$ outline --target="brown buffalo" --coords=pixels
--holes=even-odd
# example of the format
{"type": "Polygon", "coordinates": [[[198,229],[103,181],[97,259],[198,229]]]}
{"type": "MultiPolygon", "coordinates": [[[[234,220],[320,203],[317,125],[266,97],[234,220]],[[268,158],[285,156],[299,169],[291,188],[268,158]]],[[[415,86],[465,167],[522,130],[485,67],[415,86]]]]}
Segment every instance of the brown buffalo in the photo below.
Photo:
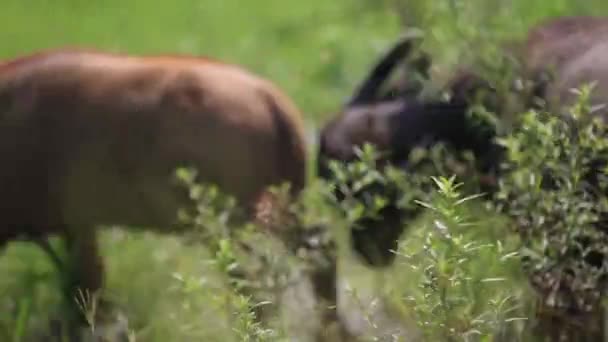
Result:
{"type": "Polygon", "coordinates": [[[554,18],[541,23],[534,27],[528,32],[527,39],[524,44],[524,48],[522,58],[529,70],[534,70],[546,68],[548,64],[552,64],[557,68],[561,67],[563,63],[570,61],[577,55],[595,45],[608,28],[608,20],[604,17],[582,16],[575,16],[573,17],[564,17],[554,18]]]}
{"type": "Polygon", "coordinates": [[[191,166],[197,169],[199,182],[216,184],[225,193],[231,195],[252,215],[269,186],[288,182],[295,197],[305,185],[307,154],[301,114],[290,98],[270,82],[237,66],[210,59],[184,56],[141,56],[114,54],[76,49],[57,49],[10,60],[0,65],[0,158],[3,166],[0,170],[0,244],[20,237],[40,241],[52,234],[59,234],[66,238],[77,276],[77,288],[95,292],[103,286],[103,264],[98,252],[97,227],[104,225],[122,225],[169,232],[176,222],[178,208],[186,205],[184,192],[171,183],[175,169],[180,166],[191,166]]]}
{"type": "MultiPolygon", "coordinates": [[[[570,89],[592,81],[598,82],[592,101],[598,106],[608,99],[608,59],[604,57],[608,52],[608,18],[592,17],[565,17],[546,21],[531,29],[527,40],[520,44],[510,45],[520,49],[515,54],[521,67],[518,77],[531,87],[512,87],[510,91],[501,93],[491,81],[482,77],[473,68],[462,67],[443,89],[452,95],[447,101],[441,98],[417,97],[415,92],[392,98],[379,94],[382,83],[413,48],[417,39],[410,37],[400,39],[386,55],[382,57],[340,113],[322,128],[319,141],[318,172],[321,178],[332,179],[327,164],[328,160],[351,161],[356,159],[353,148],[368,142],[389,154],[382,161],[406,168],[409,152],[415,147],[428,147],[438,142],[444,143],[457,150],[470,150],[475,155],[479,168],[489,181],[485,190],[491,191],[503,150],[494,140],[496,128],[492,123],[472,119],[468,112],[474,102],[473,95],[482,90],[486,95],[483,103],[501,117],[536,105],[535,97],[541,97],[551,109],[558,110],[573,100],[570,89]]],[[[357,254],[369,265],[379,267],[391,265],[395,255],[390,250],[397,248],[397,241],[404,229],[404,218],[414,218],[418,213],[398,209],[395,203],[389,203],[381,214],[381,219],[364,219],[357,222],[358,229],[352,229],[352,243],[357,254]]],[[[427,62],[410,64],[410,71],[428,75],[429,60],[426,54],[427,62]],[[411,69],[411,65],[422,66],[422,70],[411,69]]],[[[361,192],[380,191],[392,197],[390,191],[380,185],[361,192]]],[[[407,78],[404,83],[413,83],[407,78]]]]}

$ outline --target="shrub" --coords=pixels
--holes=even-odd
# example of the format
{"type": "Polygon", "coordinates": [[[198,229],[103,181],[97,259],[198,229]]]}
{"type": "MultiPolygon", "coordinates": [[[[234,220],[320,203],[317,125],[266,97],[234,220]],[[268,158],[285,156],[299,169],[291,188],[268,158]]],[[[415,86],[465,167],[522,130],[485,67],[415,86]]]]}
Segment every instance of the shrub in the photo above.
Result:
{"type": "Polygon", "coordinates": [[[572,340],[576,336],[590,334],[597,337],[602,330],[603,322],[598,321],[608,268],[605,259],[608,243],[604,222],[608,202],[606,196],[606,161],[608,157],[607,128],[598,116],[593,114],[588,102],[593,85],[578,89],[579,100],[566,115],[537,111],[530,111],[524,114],[517,130],[511,135],[502,140],[508,151],[508,156],[498,198],[500,202],[499,208],[508,213],[513,219],[515,229],[521,237],[525,269],[530,277],[530,281],[540,296],[539,304],[540,325],[551,321],[555,322],[543,328],[547,334],[554,336],[564,334],[572,340]],[[587,328],[579,329],[581,323],[587,328]]]}

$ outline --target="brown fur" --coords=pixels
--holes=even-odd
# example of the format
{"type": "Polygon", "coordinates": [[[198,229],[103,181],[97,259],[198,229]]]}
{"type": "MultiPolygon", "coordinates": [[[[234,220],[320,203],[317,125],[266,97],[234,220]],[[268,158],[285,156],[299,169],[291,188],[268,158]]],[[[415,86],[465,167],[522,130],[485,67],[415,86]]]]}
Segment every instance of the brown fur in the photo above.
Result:
{"type": "Polygon", "coordinates": [[[548,19],[534,26],[528,33],[523,58],[528,69],[535,70],[552,65],[559,68],[562,64],[583,53],[597,42],[608,30],[608,18],[604,17],[582,16],[574,16],[572,17],[561,17],[548,19]]]}
{"type": "Polygon", "coordinates": [[[93,292],[103,287],[103,267],[97,248],[96,227],[111,224],[134,226],[169,232],[175,222],[178,208],[186,204],[184,194],[170,182],[175,168],[181,165],[197,167],[200,182],[214,183],[252,211],[268,186],[289,182],[295,196],[305,186],[307,154],[301,114],[292,101],[273,84],[237,66],[203,58],[183,56],[143,56],[112,54],[87,50],[57,49],[29,55],[0,64],[0,174],[0,243],[22,235],[34,239],[58,232],[68,239],[73,259],[77,264],[80,286],[93,292]]]}
{"type": "Polygon", "coordinates": [[[576,95],[570,90],[585,83],[598,82],[591,96],[591,104],[598,105],[604,103],[608,97],[608,66],[605,61],[605,57],[608,50],[608,17],[578,17],[557,20],[548,25],[543,30],[537,29],[543,33],[544,42],[539,40],[540,33],[534,32],[528,40],[528,44],[536,43],[536,49],[531,48],[527,61],[529,70],[534,71],[542,67],[543,59],[545,64],[544,68],[550,68],[553,78],[545,91],[545,95],[550,105],[554,108],[563,104],[572,104],[576,99],[576,95]],[[567,32],[559,40],[552,36],[565,31],[567,32]],[[544,47],[544,54],[539,52],[533,55],[534,51],[544,47]]]}
{"type": "MultiPolygon", "coordinates": [[[[523,76],[532,81],[532,95],[541,98],[551,110],[560,111],[563,107],[573,103],[575,96],[570,89],[592,81],[600,75],[599,86],[596,90],[594,101],[602,97],[603,88],[608,89],[608,85],[603,85],[602,79],[604,72],[601,60],[596,57],[594,62],[591,55],[600,52],[608,34],[608,18],[591,16],[568,16],[548,19],[534,26],[529,32],[526,39],[520,46],[518,57],[523,67],[521,71],[523,76]],[[592,71],[594,75],[584,72],[582,68],[592,71]]],[[[520,112],[526,108],[519,105],[520,112]]]]}

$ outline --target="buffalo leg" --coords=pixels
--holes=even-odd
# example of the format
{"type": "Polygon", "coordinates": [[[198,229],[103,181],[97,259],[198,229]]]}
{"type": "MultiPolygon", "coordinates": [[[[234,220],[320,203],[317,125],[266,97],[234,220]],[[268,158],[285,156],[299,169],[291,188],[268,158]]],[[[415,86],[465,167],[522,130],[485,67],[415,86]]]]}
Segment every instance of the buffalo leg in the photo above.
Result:
{"type": "Polygon", "coordinates": [[[311,276],[316,297],[322,306],[321,311],[322,328],[317,337],[317,341],[324,341],[333,340],[337,338],[341,341],[349,341],[352,337],[341,320],[338,313],[337,291],[338,287],[337,280],[337,264],[336,260],[332,260],[331,265],[320,268],[314,271],[311,276]]]}
{"type": "Polygon", "coordinates": [[[353,337],[348,332],[345,325],[338,315],[338,286],[337,247],[334,238],[330,236],[326,237],[327,232],[326,227],[318,226],[300,232],[305,234],[298,234],[295,248],[291,248],[293,253],[297,253],[297,250],[302,248],[307,251],[309,267],[307,276],[312,285],[313,296],[320,314],[321,322],[320,328],[316,333],[316,341],[352,341],[353,337]],[[320,243],[317,241],[325,241],[320,243]]]}
{"type": "Polygon", "coordinates": [[[93,305],[99,306],[99,302],[94,303],[90,300],[96,300],[103,285],[103,275],[104,269],[101,257],[99,253],[97,235],[93,229],[76,232],[71,232],[66,235],[66,243],[69,257],[67,271],[67,284],[65,284],[66,295],[72,309],[79,310],[73,313],[77,316],[82,323],[82,318],[89,319],[94,319],[97,317],[91,317],[93,305]]]}

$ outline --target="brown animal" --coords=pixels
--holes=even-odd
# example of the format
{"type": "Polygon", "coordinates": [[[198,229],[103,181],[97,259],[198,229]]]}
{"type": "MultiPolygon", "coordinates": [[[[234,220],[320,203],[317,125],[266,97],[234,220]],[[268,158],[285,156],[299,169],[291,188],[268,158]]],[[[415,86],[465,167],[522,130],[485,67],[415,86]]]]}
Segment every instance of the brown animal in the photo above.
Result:
{"type": "Polygon", "coordinates": [[[41,241],[51,234],[61,234],[67,241],[77,276],[75,287],[95,292],[103,286],[103,264],[98,252],[97,227],[104,225],[123,225],[170,232],[176,221],[178,208],[187,204],[185,193],[170,182],[178,166],[191,166],[197,169],[199,182],[216,184],[224,192],[235,197],[251,216],[269,186],[288,182],[295,197],[305,185],[307,154],[301,114],[292,101],[272,83],[237,66],[210,59],[184,56],[139,56],[70,49],[57,49],[10,60],[0,65],[0,158],[3,166],[0,170],[0,245],[19,237],[41,241]]]}
{"type": "Polygon", "coordinates": [[[608,17],[575,17],[573,18],[565,18],[548,24],[545,32],[541,30],[535,31],[536,35],[529,38],[528,45],[533,45],[536,41],[537,50],[530,48],[529,54],[526,58],[528,69],[534,72],[543,68],[543,64],[550,67],[551,79],[545,90],[545,96],[551,108],[557,108],[563,104],[571,104],[577,97],[570,89],[579,86],[583,83],[598,82],[592,94],[591,101],[593,105],[602,105],[608,97],[608,72],[604,56],[608,50],[608,17]],[[567,30],[568,34],[557,42],[551,35],[550,27],[554,31],[567,30]],[[544,54],[537,51],[542,44],[546,46],[544,54]],[[544,33],[543,40],[538,37],[544,33]]]}
{"type": "MultiPolygon", "coordinates": [[[[608,18],[591,16],[573,16],[553,18],[540,23],[529,31],[527,38],[520,46],[517,56],[523,67],[522,73],[532,80],[535,87],[534,95],[539,97],[554,110],[559,110],[565,104],[570,104],[575,98],[570,89],[585,83],[597,76],[587,75],[579,68],[584,67],[602,68],[590,56],[600,54],[608,31],[608,18]]],[[[605,87],[597,87],[594,97],[605,98],[601,93],[605,87]]]]}
{"type": "Polygon", "coordinates": [[[524,44],[524,49],[522,58],[525,62],[528,69],[535,70],[547,67],[547,64],[552,64],[559,69],[566,62],[571,61],[573,57],[583,52],[596,44],[598,39],[608,30],[608,19],[604,17],[584,16],[574,16],[572,17],[563,17],[553,18],[540,23],[528,32],[527,39],[524,44]]]}
{"type": "MultiPolygon", "coordinates": [[[[471,67],[462,67],[443,89],[453,95],[448,101],[438,98],[418,98],[416,92],[388,99],[380,93],[381,86],[396,65],[408,55],[418,40],[415,36],[402,38],[378,61],[342,111],[325,125],[320,135],[319,154],[317,168],[320,177],[329,179],[333,177],[327,166],[328,160],[351,161],[356,159],[353,148],[368,142],[389,154],[379,162],[397,165],[410,172],[407,161],[410,151],[415,147],[429,147],[439,142],[446,143],[457,150],[471,150],[476,157],[480,171],[487,176],[486,190],[491,191],[495,183],[497,168],[503,149],[493,141],[497,131],[492,123],[472,119],[467,113],[474,101],[471,96],[481,91],[485,91],[484,104],[500,115],[534,106],[533,97],[539,96],[545,99],[551,110],[557,110],[573,101],[569,89],[587,82],[598,81],[592,102],[599,106],[608,99],[608,58],[603,57],[608,53],[608,18],[566,17],[547,21],[531,29],[527,40],[519,46],[520,78],[531,81],[532,87],[518,90],[515,86],[510,93],[500,93],[490,81],[481,77],[471,67]],[[552,79],[539,79],[544,73],[552,74],[552,79]]],[[[380,214],[380,220],[364,218],[354,224],[360,227],[352,231],[353,248],[366,264],[375,267],[384,267],[392,264],[395,255],[390,250],[397,248],[397,241],[406,226],[404,219],[413,219],[419,211],[405,211],[397,207],[396,202],[390,202],[380,214]]],[[[361,191],[361,196],[377,191],[390,196],[400,196],[379,185],[361,191]]],[[[425,75],[431,62],[414,64],[423,67],[416,73],[425,75]]]]}

